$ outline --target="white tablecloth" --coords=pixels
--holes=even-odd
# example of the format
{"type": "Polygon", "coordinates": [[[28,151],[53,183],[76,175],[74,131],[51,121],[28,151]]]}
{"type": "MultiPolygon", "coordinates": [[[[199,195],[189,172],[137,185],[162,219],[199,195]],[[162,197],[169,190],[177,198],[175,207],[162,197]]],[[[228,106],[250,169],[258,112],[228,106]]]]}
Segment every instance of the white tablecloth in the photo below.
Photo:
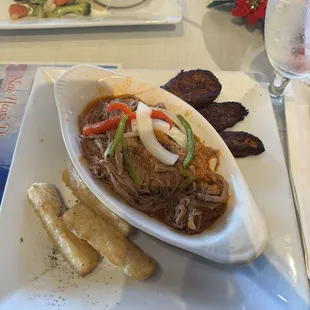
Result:
{"type": "Polygon", "coordinates": [[[263,30],[261,25],[255,28],[248,27],[239,20],[232,17],[230,12],[216,9],[206,9],[211,0],[184,0],[184,15],[183,22],[177,25],[155,26],[108,27],[79,29],[32,30],[18,31],[0,31],[0,63],[23,63],[62,64],[83,62],[88,63],[119,63],[125,68],[206,68],[212,70],[222,70],[256,72],[261,72],[271,77],[273,71],[266,55],[263,37],[263,30]]]}
{"type": "Polygon", "coordinates": [[[43,63],[64,63],[81,62],[104,63],[121,63],[126,68],[203,68],[229,70],[258,71],[270,74],[272,70],[266,57],[261,27],[249,30],[244,24],[238,24],[232,17],[230,12],[220,11],[216,9],[206,9],[209,0],[183,0],[184,18],[182,24],[163,26],[107,27],[83,29],[71,29],[8,31],[0,31],[0,63],[7,63],[15,62],[20,63],[38,62],[43,63]]]}
{"type": "Polygon", "coordinates": [[[299,214],[299,223],[301,226],[301,236],[303,240],[303,244],[305,253],[305,259],[308,277],[310,280],[310,207],[310,197],[309,193],[310,175],[310,165],[309,161],[310,153],[310,147],[309,143],[310,139],[310,121],[309,110],[310,88],[297,81],[293,81],[287,88],[285,94],[285,104],[288,144],[289,168],[291,176],[298,214],[299,214]]]}

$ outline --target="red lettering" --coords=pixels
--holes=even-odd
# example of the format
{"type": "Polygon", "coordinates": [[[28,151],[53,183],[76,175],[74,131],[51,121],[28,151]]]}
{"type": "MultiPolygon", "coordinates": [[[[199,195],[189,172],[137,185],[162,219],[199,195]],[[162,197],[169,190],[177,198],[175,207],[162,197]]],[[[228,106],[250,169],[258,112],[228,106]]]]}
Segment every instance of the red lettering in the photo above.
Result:
{"type": "Polygon", "coordinates": [[[23,82],[19,80],[22,79],[23,76],[19,76],[11,75],[10,80],[9,79],[6,91],[10,93],[14,91],[15,89],[16,84],[20,84],[23,82]]]}
{"type": "Polygon", "coordinates": [[[19,76],[17,77],[13,75],[12,74],[10,78],[12,79],[8,82],[11,83],[17,83],[21,84],[22,82],[18,80],[22,79],[23,76],[19,76]]]}
{"type": "Polygon", "coordinates": [[[0,126],[0,136],[3,135],[5,135],[7,132],[8,134],[8,132],[10,128],[9,124],[5,124],[2,126],[0,126]]]}
{"type": "Polygon", "coordinates": [[[13,92],[15,88],[15,85],[11,83],[8,83],[7,88],[6,92],[7,91],[9,93],[13,92]]]}
{"type": "Polygon", "coordinates": [[[1,101],[0,99],[0,104],[7,104],[5,103],[10,104],[16,104],[16,102],[5,101],[1,101]]]}
{"type": "Polygon", "coordinates": [[[17,100],[17,96],[14,94],[10,94],[10,97],[8,96],[3,99],[6,100],[6,99],[16,101],[17,100]]]}
{"type": "Polygon", "coordinates": [[[16,104],[17,99],[18,97],[14,94],[10,94],[10,96],[8,96],[4,97],[1,101],[0,99],[0,104],[16,104]]]}
{"type": "Polygon", "coordinates": [[[7,113],[8,111],[8,109],[9,105],[7,104],[3,104],[1,110],[0,108],[0,113],[7,113]]]}

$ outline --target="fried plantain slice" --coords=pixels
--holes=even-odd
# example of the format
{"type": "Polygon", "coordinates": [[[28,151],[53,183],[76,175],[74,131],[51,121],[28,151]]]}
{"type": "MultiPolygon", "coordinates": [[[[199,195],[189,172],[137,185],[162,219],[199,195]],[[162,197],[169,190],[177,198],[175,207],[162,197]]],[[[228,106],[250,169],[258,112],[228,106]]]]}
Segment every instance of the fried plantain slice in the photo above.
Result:
{"type": "Polygon", "coordinates": [[[242,131],[224,131],[219,133],[222,138],[232,153],[235,158],[241,158],[253,155],[258,155],[264,152],[265,150],[264,146],[261,140],[257,137],[249,133],[242,131]]]}
{"type": "Polygon", "coordinates": [[[217,98],[221,91],[222,87],[219,81],[213,73],[207,70],[196,69],[198,70],[181,71],[178,75],[167,82],[162,88],[182,99],[195,108],[205,107],[207,105],[213,102],[217,98]]]}
{"type": "Polygon", "coordinates": [[[215,102],[210,104],[204,108],[197,109],[199,113],[201,113],[208,122],[219,132],[234,126],[238,122],[244,120],[244,117],[248,115],[248,111],[241,103],[237,102],[227,102],[219,103],[215,102]]]}

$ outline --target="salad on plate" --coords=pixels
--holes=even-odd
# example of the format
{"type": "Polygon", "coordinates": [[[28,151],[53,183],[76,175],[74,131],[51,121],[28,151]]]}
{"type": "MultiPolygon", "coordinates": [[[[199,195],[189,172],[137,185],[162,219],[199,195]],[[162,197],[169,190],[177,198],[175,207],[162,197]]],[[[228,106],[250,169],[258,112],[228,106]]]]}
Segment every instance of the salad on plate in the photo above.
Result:
{"type": "Polygon", "coordinates": [[[11,20],[17,20],[26,17],[49,18],[59,18],[65,15],[70,14],[82,16],[90,15],[91,9],[90,3],[85,0],[15,0],[13,4],[10,5],[9,10],[9,15],[11,20]]]}

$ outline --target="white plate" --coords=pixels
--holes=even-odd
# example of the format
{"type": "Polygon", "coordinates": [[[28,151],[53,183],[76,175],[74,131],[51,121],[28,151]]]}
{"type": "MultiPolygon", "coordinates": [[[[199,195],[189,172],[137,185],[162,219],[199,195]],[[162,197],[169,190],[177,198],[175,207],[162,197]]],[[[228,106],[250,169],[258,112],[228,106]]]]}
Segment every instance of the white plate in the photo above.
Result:
{"type": "Polygon", "coordinates": [[[133,6],[138,4],[146,0],[97,0],[98,2],[103,4],[107,6],[114,7],[122,8],[125,7],[133,6]]]}
{"type": "Polygon", "coordinates": [[[63,138],[69,155],[75,167],[89,189],[110,209],[134,226],[163,241],[220,263],[230,264],[250,262],[261,254],[267,245],[268,233],[265,220],[261,210],[257,205],[230,151],[216,131],[195,109],[179,98],[160,88],[135,78],[122,75],[109,70],[89,65],[78,65],[67,70],[55,82],[55,96],[63,138]],[[190,236],[178,232],[131,207],[121,199],[106,185],[101,181],[93,177],[86,164],[81,164],[80,158],[83,157],[78,136],[80,132],[77,120],[87,103],[101,96],[116,96],[134,93],[142,101],[153,106],[162,101],[171,113],[184,115],[191,125],[195,134],[210,146],[221,151],[221,164],[218,172],[229,182],[229,202],[225,212],[207,232],[190,236]]]}
{"type": "MultiPolygon", "coordinates": [[[[223,85],[221,100],[239,100],[251,111],[247,119],[235,126],[235,130],[247,130],[260,137],[264,143],[267,151],[260,156],[237,160],[238,164],[257,202],[262,208],[269,226],[269,245],[261,256],[252,263],[241,266],[225,266],[210,262],[197,256],[170,246],[140,232],[133,237],[136,243],[158,262],[156,273],[145,282],[135,282],[125,277],[122,271],[103,261],[94,273],[83,279],[71,274],[72,270],[65,263],[55,267],[48,261],[52,246],[41,224],[27,201],[26,193],[31,183],[44,181],[54,183],[62,192],[66,201],[74,204],[74,199],[60,180],[62,169],[66,166],[67,155],[60,132],[57,111],[53,95],[53,81],[62,70],[56,69],[42,69],[38,72],[26,113],[3,200],[3,205],[0,216],[0,243],[1,247],[0,264],[0,309],[48,309],[52,310],[87,309],[126,309],[213,310],[217,309],[274,310],[305,310],[309,308],[308,286],[285,163],[269,97],[264,84],[256,81],[257,76],[248,75],[236,72],[216,72],[223,85]]],[[[175,71],[125,70],[125,74],[139,78],[160,86],[177,73],[175,71]]]]}
{"type": "Polygon", "coordinates": [[[115,26],[138,25],[174,24],[181,22],[182,18],[182,12],[180,0],[147,0],[135,6],[124,8],[110,8],[107,11],[104,6],[97,3],[93,0],[90,0],[92,11],[90,16],[80,17],[82,16],[73,16],[56,19],[51,19],[47,18],[43,19],[33,18],[29,18],[29,17],[14,21],[10,20],[8,13],[8,9],[11,4],[14,3],[13,0],[2,0],[0,3],[0,29],[27,29],[62,28],[90,27],[103,26],[115,26]]]}

